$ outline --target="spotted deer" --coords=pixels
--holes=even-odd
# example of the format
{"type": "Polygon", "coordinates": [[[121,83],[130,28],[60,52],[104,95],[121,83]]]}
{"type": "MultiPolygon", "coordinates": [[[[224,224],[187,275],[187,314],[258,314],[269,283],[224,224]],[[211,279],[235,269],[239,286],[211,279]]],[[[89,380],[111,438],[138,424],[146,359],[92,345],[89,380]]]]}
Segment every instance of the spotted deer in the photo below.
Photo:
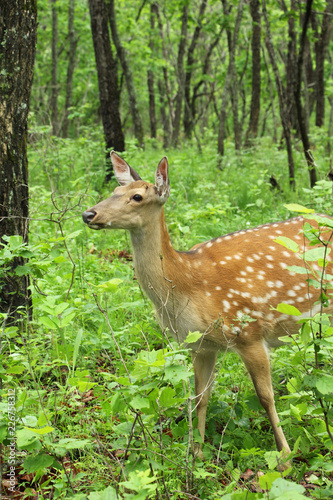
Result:
{"type": "Polygon", "coordinates": [[[281,222],[265,224],[252,229],[242,230],[198,244],[188,251],[176,251],[172,246],[166,225],[163,206],[170,194],[167,157],[161,160],[155,173],[155,184],[143,181],[137,173],[116,153],[112,151],[111,158],[115,175],[120,186],[115,189],[111,197],[97,204],[83,213],[83,221],[92,229],[125,229],[129,231],[133,250],[135,271],[141,287],[153,303],[162,329],[167,331],[180,342],[184,342],[190,332],[202,332],[202,337],[195,343],[190,345],[195,376],[196,407],[198,418],[198,429],[204,441],[206,411],[214,375],[214,368],[218,351],[231,349],[240,355],[251,377],[258,397],[270,420],[278,450],[288,454],[290,450],[279,421],[275,405],[270,371],[269,350],[282,344],[280,337],[298,332],[300,325],[296,322],[301,317],[282,314],[272,308],[282,302],[294,305],[306,317],[313,314],[313,305],[320,294],[301,277],[285,269],[291,265],[307,265],[298,256],[275,241],[281,235],[297,241],[302,248],[305,243],[302,233],[303,217],[298,217],[281,222]]]}

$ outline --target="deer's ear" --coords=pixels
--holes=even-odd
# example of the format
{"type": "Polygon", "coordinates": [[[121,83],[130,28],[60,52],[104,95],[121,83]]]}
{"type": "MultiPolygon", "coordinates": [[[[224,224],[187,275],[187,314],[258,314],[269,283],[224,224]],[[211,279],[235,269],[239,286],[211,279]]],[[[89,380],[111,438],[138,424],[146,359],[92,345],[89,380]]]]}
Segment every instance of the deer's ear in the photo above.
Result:
{"type": "Polygon", "coordinates": [[[141,180],[141,178],[133,168],[128,165],[126,161],[121,158],[118,154],[113,151],[111,151],[110,155],[116,179],[120,185],[124,186],[129,184],[134,181],[141,180]]]}
{"type": "Polygon", "coordinates": [[[160,198],[161,203],[164,204],[167,200],[169,196],[170,192],[170,188],[168,172],[168,161],[166,156],[160,162],[156,171],[155,178],[155,183],[157,190],[157,192],[160,198]]]}

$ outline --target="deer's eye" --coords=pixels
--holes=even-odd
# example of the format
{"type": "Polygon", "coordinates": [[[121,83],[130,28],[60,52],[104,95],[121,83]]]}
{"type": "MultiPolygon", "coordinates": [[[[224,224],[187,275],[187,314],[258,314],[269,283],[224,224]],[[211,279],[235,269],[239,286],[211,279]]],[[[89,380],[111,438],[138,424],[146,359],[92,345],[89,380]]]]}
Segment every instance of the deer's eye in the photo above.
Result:
{"type": "Polygon", "coordinates": [[[134,200],[138,202],[142,201],[142,199],[143,199],[141,195],[137,194],[136,193],[133,197],[133,201],[134,200]]]}

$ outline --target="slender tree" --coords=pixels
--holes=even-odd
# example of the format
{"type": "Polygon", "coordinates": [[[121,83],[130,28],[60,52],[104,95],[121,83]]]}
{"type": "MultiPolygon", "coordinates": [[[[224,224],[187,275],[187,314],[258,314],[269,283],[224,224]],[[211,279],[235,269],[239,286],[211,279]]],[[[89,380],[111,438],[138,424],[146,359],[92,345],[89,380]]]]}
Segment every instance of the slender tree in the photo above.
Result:
{"type": "MultiPolygon", "coordinates": [[[[154,75],[153,70],[149,67],[147,71],[147,83],[149,95],[149,111],[150,123],[151,137],[156,139],[156,115],[155,100],[154,79],[154,75]]],[[[153,56],[154,50],[153,34],[155,29],[156,4],[152,3],[150,6],[150,34],[149,47],[153,56]]]]}
{"type": "Polygon", "coordinates": [[[119,37],[116,20],[114,4],[114,0],[109,0],[108,9],[109,20],[111,29],[112,37],[117,53],[119,59],[124,73],[130,108],[134,129],[134,134],[140,147],[144,147],[144,131],[139,107],[137,101],[132,72],[129,64],[128,57],[119,37]]]}
{"type": "Polygon", "coordinates": [[[308,167],[311,187],[313,187],[317,181],[317,177],[314,159],[313,160],[307,127],[305,112],[302,105],[301,97],[302,79],[304,59],[304,54],[307,30],[311,14],[313,0],[307,0],[300,41],[296,71],[295,98],[298,122],[303,146],[304,153],[308,167]]]}
{"type": "Polygon", "coordinates": [[[58,100],[59,89],[58,84],[58,16],[57,11],[56,0],[52,0],[52,54],[51,85],[51,111],[52,133],[53,135],[57,136],[59,132],[58,100]]]}
{"type": "Polygon", "coordinates": [[[295,188],[295,172],[292,148],[291,133],[287,110],[285,92],[283,86],[282,81],[277,63],[277,59],[275,49],[272,41],[272,37],[270,27],[266,5],[266,1],[262,0],[262,10],[266,28],[266,34],[265,41],[268,52],[274,75],[277,92],[278,96],[280,116],[285,140],[288,158],[289,176],[289,183],[293,190],[295,188]]]}
{"type": "Polygon", "coordinates": [[[73,103],[73,80],[75,64],[76,49],[78,40],[75,32],[74,25],[75,4],[75,0],[69,0],[68,15],[68,28],[69,50],[68,64],[67,69],[66,88],[65,114],[63,123],[62,130],[63,137],[68,137],[69,125],[69,121],[68,117],[73,103]]]}
{"type": "MultiPolygon", "coordinates": [[[[0,174],[0,243],[5,243],[3,236],[19,235],[23,238],[23,242],[28,242],[29,214],[28,170],[27,147],[27,120],[28,116],[35,55],[37,24],[37,0],[2,0],[0,8],[0,85],[2,96],[0,107],[0,174]]],[[[19,308],[24,308],[27,312],[31,312],[31,301],[28,287],[29,281],[26,276],[20,276],[7,271],[5,282],[0,283],[0,311],[8,314],[11,319],[16,320],[20,317],[17,313],[19,308]]],[[[24,259],[16,259],[13,264],[13,272],[17,265],[24,265],[24,259]]]]}
{"type": "Polygon", "coordinates": [[[250,0],[250,11],[252,19],[252,39],[251,43],[252,53],[252,85],[250,117],[245,143],[248,147],[251,143],[251,141],[257,137],[258,131],[260,108],[261,78],[261,23],[260,4],[259,0],[250,0]]]}
{"type": "Polygon", "coordinates": [[[177,92],[175,100],[176,105],[175,108],[175,112],[172,135],[172,143],[174,147],[178,144],[180,129],[181,118],[183,106],[184,93],[185,79],[184,64],[184,60],[186,48],[187,37],[188,21],[188,5],[186,2],[183,6],[182,14],[181,31],[180,40],[178,48],[177,63],[177,77],[178,85],[177,92]]]}
{"type": "MultiPolygon", "coordinates": [[[[119,97],[117,63],[113,56],[108,29],[107,16],[107,12],[105,0],[89,0],[89,6],[91,22],[91,27],[97,68],[100,102],[100,109],[102,118],[106,148],[108,149],[112,148],[118,151],[124,151],[125,147],[125,143],[120,116],[119,106],[120,104],[119,97]]],[[[112,175],[111,164],[109,161],[106,178],[106,182],[109,181],[112,175]]]]}

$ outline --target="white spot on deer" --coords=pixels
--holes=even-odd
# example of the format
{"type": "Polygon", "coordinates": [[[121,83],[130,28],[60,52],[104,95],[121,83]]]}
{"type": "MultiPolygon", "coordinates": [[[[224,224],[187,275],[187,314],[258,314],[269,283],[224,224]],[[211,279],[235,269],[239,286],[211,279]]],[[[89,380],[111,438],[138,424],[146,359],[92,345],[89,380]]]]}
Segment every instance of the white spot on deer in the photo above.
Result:
{"type": "Polygon", "coordinates": [[[286,263],[280,262],[279,264],[282,269],[286,269],[288,266],[286,263]]]}
{"type": "Polygon", "coordinates": [[[228,311],[230,308],[231,307],[229,302],[225,300],[223,300],[222,303],[225,309],[228,311]]]}
{"type": "Polygon", "coordinates": [[[215,288],[218,292],[219,290],[220,292],[221,288],[220,286],[216,286],[215,288]]]}
{"type": "Polygon", "coordinates": [[[265,318],[267,321],[273,321],[274,319],[274,315],[271,313],[270,313],[266,315],[265,318]]]}
{"type": "Polygon", "coordinates": [[[241,260],[241,256],[238,254],[237,254],[233,257],[237,260],[241,260]]]}
{"type": "Polygon", "coordinates": [[[259,318],[262,318],[263,317],[263,313],[259,311],[253,311],[252,314],[252,316],[259,318]]]}
{"type": "Polygon", "coordinates": [[[247,276],[247,273],[244,271],[240,271],[240,274],[243,276],[247,276]]]}
{"type": "Polygon", "coordinates": [[[228,235],[223,238],[226,240],[230,240],[231,239],[231,235],[228,235]]]}
{"type": "Polygon", "coordinates": [[[250,257],[247,257],[247,261],[250,263],[253,263],[254,261],[254,259],[250,257]]]}
{"type": "Polygon", "coordinates": [[[209,283],[208,282],[205,278],[203,281],[203,285],[204,283],[205,285],[209,283]]]}
{"type": "Polygon", "coordinates": [[[266,264],[266,267],[269,269],[273,269],[274,267],[274,265],[270,263],[266,264]]]}
{"type": "Polygon", "coordinates": [[[274,223],[273,225],[272,223],[272,227],[275,227],[273,228],[278,227],[279,227],[279,224],[278,223],[274,223]]]}
{"type": "Polygon", "coordinates": [[[254,272],[254,270],[251,266],[247,266],[246,269],[248,272],[254,272]]]}
{"type": "Polygon", "coordinates": [[[266,259],[270,261],[274,261],[274,257],[271,255],[266,255],[266,259]]]}
{"type": "Polygon", "coordinates": [[[248,292],[241,292],[241,296],[244,298],[250,298],[251,296],[252,295],[248,292]]]}
{"type": "Polygon", "coordinates": [[[259,270],[258,274],[263,275],[267,274],[266,273],[265,271],[261,270],[259,270]]]}
{"type": "Polygon", "coordinates": [[[282,235],[284,233],[280,230],[276,230],[275,233],[279,235],[282,235]]]}
{"type": "Polygon", "coordinates": [[[211,293],[207,291],[206,292],[206,296],[210,297],[211,295],[211,293]]]}
{"type": "Polygon", "coordinates": [[[266,278],[262,275],[257,275],[257,277],[259,280],[263,280],[266,278]]]}
{"type": "Polygon", "coordinates": [[[248,281],[244,278],[236,277],[236,280],[242,283],[246,283],[248,281]]]}
{"type": "Polygon", "coordinates": [[[282,252],[283,256],[284,256],[288,258],[292,255],[288,252],[286,251],[284,251],[282,252]]]}
{"type": "Polygon", "coordinates": [[[227,263],[224,261],[220,261],[221,266],[222,265],[225,265],[227,263]]]}
{"type": "Polygon", "coordinates": [[[237,307],[238,306],[238,302],[237,301],[233,301],[233,305],[237,307]]]}
{"type": "Polygon", "coordinates": [[[212,247],[213,243],[212,242],[208,242],[206,245],[207,249],[208,248],[212,247]]]}
{"type": "Polygon", "coordinates": [[[253,258],[258,261],[260,260],[260,256],[256,254],[253,254],[253,258]]]}
{"type": "Polygon", "coordinates": [[[222,238],[217,238],[216,241],[216,243],[221,243],[222,242],[222,238]]]}
{"type": "Polygon", "coordinates": [[[218,264],[216,262],[212,262],[212,266],[216,266],[218,264]]]}
{"type": "Polygon", "coordinates": [[[199,254],[201,254],[203,250],[201,249],[203,248],[199,248],[198,251],[199,254]]]}
{"type": "Polygon", "coordinates": [[[300,296],[301,297],[299,297],[295,300],[300,303],[305,301],[306,299],[305,298],[300,296]]]}
{"type": "Polygon", "coordinates": [[[226,256],[225,259],[228,260],[232,260],[232,257],[230,256],[226,256]]]}
{"type": "Polygon", "coordinates": [[[296,285],[292,288],[296,291],[299,291],[301,289],[300,285],[296,285]]]}

